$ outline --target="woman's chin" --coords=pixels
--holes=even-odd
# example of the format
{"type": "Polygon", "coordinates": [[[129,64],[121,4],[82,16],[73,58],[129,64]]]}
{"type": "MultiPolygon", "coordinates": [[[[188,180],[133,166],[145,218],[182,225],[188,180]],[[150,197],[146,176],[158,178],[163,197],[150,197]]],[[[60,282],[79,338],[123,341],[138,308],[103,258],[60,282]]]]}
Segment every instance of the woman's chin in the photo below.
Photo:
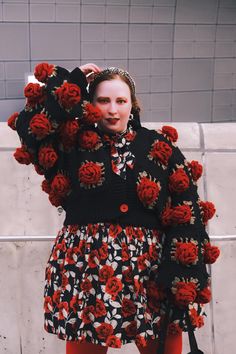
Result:
{"type": "Polygon", "coordinates": [[[128,127],[124,127],[119,124],[119,122],[115,123],[117,124],[106,124],[98,123],[98,128],[103,131],[105,132],[112,133],[117,133],[122,132],[128,127]]]}

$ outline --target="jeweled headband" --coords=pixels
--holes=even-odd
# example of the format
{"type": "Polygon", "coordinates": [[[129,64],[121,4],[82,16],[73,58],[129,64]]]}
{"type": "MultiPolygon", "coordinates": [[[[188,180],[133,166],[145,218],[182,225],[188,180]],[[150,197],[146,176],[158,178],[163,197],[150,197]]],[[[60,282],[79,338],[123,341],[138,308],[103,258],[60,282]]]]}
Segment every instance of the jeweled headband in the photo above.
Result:
{"type": "Polygon", "coordinates": [[[117,75],[125,77],[128,81],[130,85],[133,95],[135,95],[135,83],[133,79],[128,72],[120,68],[114,67],[108,67],[104,69],[99,73],[94,75],[94,79],[91,83],[91,87],[97,80],[98,79],[106,74],[117,74],[117,75]]]}

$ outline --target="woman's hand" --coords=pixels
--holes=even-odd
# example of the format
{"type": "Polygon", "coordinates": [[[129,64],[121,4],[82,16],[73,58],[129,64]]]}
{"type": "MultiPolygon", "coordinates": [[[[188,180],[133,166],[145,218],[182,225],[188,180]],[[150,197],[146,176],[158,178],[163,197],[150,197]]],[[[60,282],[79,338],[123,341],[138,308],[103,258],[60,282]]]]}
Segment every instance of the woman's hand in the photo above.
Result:
{"type": "Polygon", "coordinates": [[[97,73],[101,72],[101,70],[96,64],[92,63],[88,63],[79,67],[82,72],[86,75],[87,81],[89,84],[94,78],[94,74],[97,73]]]}

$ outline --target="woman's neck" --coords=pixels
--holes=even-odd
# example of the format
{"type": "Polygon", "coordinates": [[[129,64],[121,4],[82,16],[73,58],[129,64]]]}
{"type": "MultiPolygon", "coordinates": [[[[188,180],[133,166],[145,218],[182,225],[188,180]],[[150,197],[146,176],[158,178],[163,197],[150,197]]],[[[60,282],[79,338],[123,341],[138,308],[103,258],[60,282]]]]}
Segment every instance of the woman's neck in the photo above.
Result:
{"type": "Polygon", "coordinates": [[[98,126],[98,128],[102,133],[110,135],[121,135],[125,133],[126,132],[127,132],[128,128],[127,126],[125,130],[124,128],[124,130],[120,132],[120,131],[118,132],[106,131],[102,129],[98,126]]]}

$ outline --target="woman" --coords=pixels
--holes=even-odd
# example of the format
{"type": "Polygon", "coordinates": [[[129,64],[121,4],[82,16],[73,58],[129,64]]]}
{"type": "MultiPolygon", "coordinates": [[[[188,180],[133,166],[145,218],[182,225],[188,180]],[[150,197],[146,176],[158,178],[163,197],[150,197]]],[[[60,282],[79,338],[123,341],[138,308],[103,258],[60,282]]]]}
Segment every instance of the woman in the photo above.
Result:
{"type": "Polygon", "coordinates": [[[58,233],[46,267],[44,296],[45,330],[66,341],[66,354],[106,353],[109,347],[118,348],[127,343],[135,342],[140,353],[162,353],[165,346],[165,354],[180,354],[182,350],[182,330],[191,332],[195,328],[203,326],[203,304],[210,301],[209,275],[206,270],[206,263],[213,263],[219,255],[219,250],[210,244],[205,225],[215,212],[214,204],[200,200],[197,191],[197,182],[202,172],[202,166],[196,161],[188,162],[175,144],[178,136],[174,128],[167,126],[158,131],[145,129],[141,126],[139,118],[140,109],[135,94],[135,84],[128,72],[117,68],[101,69],[92,62],[77,68],[70,73],[65,69],[42,62],[35,67],[35,77],[46,85],[28,84],[25,89],[26,105],[22,112],[13,114],[8,121],[9,126],[18,132],[22,145],[14,154],[18,162],[27,164],[32,163],[38,173],[46,176],[41,185],[52,204],[65,210],[66,216],[63,227],[58,233]]]}

